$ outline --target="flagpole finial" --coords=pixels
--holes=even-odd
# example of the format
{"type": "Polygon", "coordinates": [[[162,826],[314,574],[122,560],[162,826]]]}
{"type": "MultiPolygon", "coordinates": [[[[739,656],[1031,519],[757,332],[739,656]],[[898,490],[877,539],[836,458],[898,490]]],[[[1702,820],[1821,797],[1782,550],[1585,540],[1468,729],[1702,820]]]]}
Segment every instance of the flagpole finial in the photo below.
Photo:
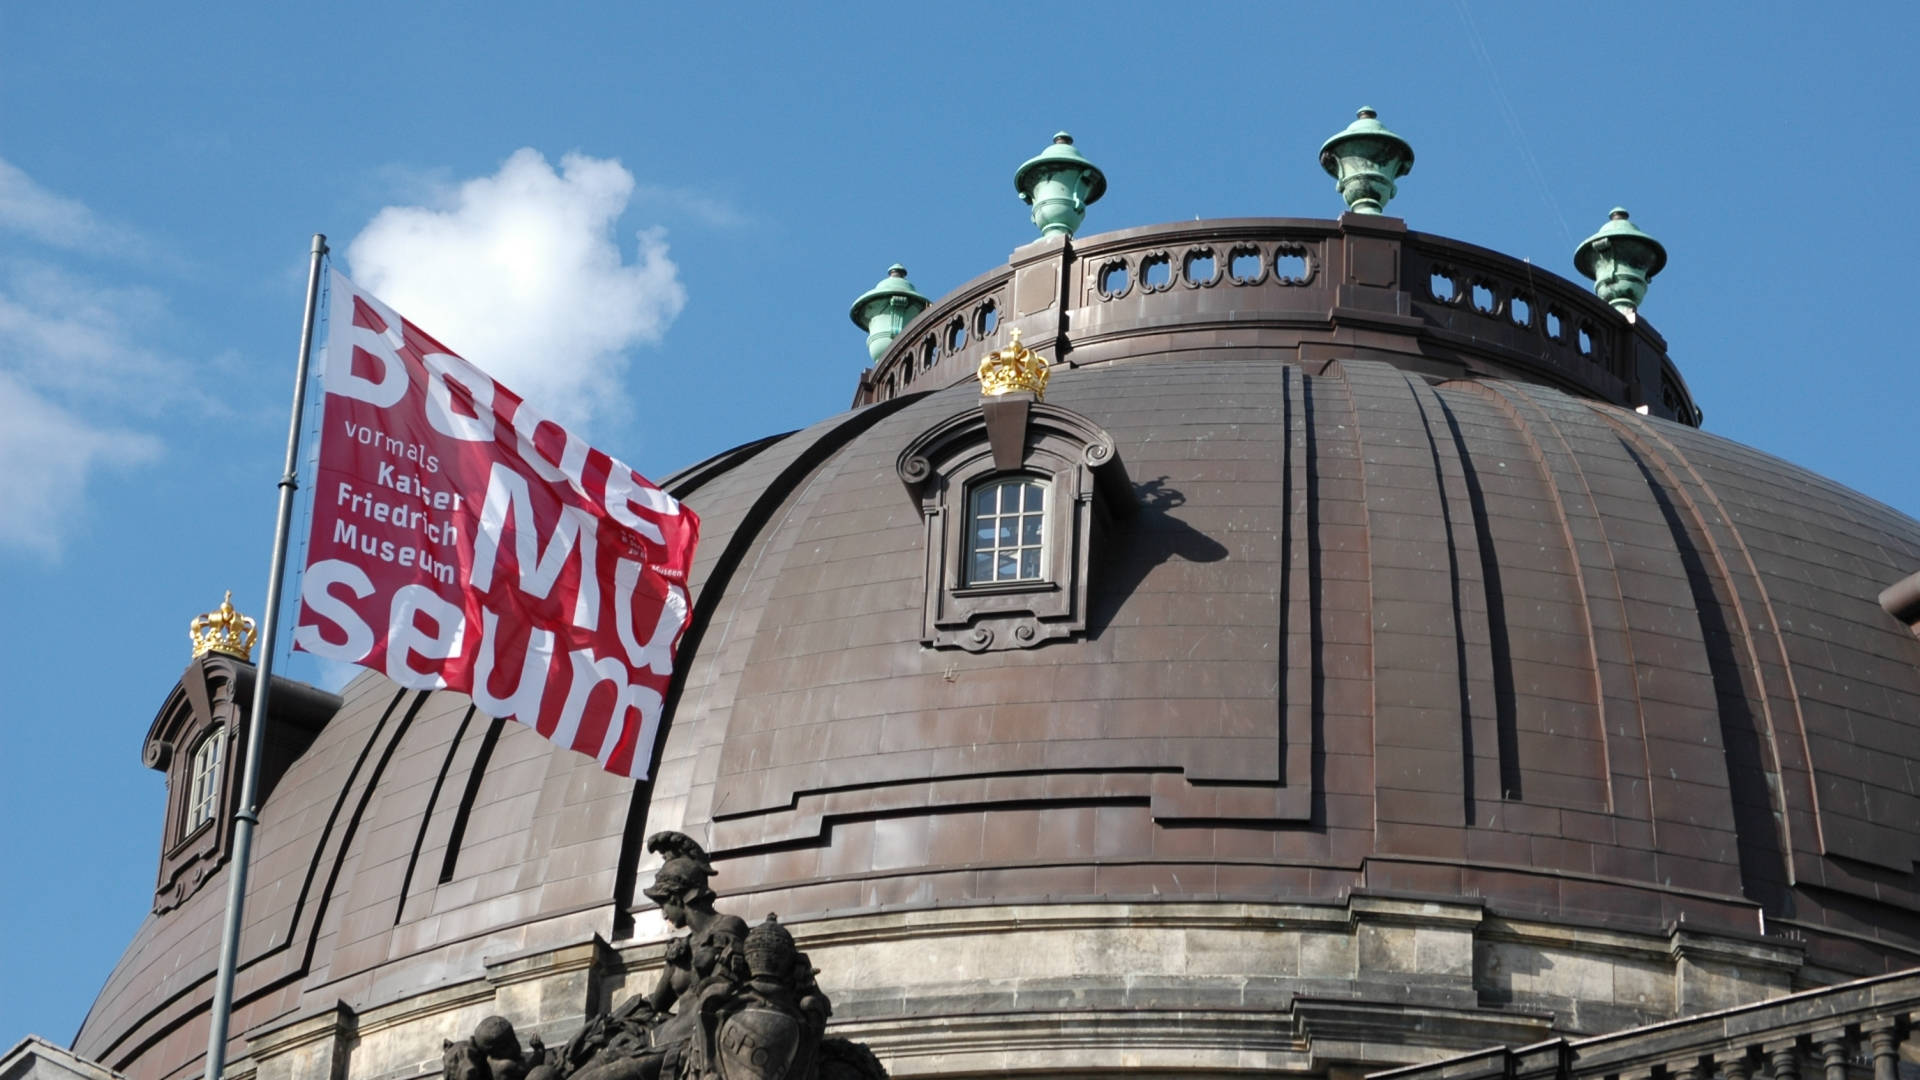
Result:
{"type": "Polygon", "coordinates": [[[197,659],[209,653],[219,653],[250,662],[252,649],[256,643],[256,621],[238,612],[231,604],[231,591],[228,590],[221,605],[212,611],[195,617],[190,623],[190,634],[193,646],[193,658],[197,659]]]}

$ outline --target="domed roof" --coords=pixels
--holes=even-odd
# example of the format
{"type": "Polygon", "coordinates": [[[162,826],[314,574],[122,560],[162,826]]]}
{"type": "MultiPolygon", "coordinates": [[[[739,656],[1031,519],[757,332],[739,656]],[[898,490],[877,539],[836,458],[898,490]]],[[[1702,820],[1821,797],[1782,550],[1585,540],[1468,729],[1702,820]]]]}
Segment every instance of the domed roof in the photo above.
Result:
{"type": "MultiPolygon", "coordinates": [[[[1880,589],[1920,568],[1920,523],[1795,466],[1705,432],[1657,336],[1556,278],[1517,292],[1517,263],[1375,220],[1204,223],[1037,245],[928,310],[863,381],[859,408],[688,469],[664,484],[703,516],[694,605],[652,782],[635,786],[447,693],[418,695],[366,674],[263,806],[236,1031],[323,1000],[373,1006],[421,993],[513,953],[647,928],[641,838],[675,828],[707,842],[726,904],[798,924],[821,914],[1037,901],[1331,901],[1361,892],[1477,898],[1492,912],[1596,925],[1796,934],[1820,970],[1861,973],[1920,962],[1920,640],[1875,604],[1880,589]],[[1016,328],[1055,366],[1010,471],[1089,511],[1044,542],[1063,576],[1034,588],[1085,592],[1051,639],[956,646],[929,629],[943,599],[1006,593],[942,575],[943,519],[964,520],[968,483],[906,470],[902,452],[983,408],[973,366],[1016,328]],[[1118,474],[1097,454],[1032,465],[1067,417],[1109,443],[1118,474]],[[1436,297],[1427,278],[1455,274],[1463,297],[1436,297]],[[1173,264],[1169,287],[1152,282],[1156,257],[1173,264]],[[1577,367],[1576,328],[1597,338],[1577,367]],[[1482,282],[1498,310],[1474,310],[1482,282]]],[[[207,888],[144,926],[89,1016],[75,1049],[112,1065],[158,1050],[190,1061],[189,1019],[204,1007],[222,889],[207,888]]],[[[986,416],[982,441],[1011,422],[986,416]]]]}

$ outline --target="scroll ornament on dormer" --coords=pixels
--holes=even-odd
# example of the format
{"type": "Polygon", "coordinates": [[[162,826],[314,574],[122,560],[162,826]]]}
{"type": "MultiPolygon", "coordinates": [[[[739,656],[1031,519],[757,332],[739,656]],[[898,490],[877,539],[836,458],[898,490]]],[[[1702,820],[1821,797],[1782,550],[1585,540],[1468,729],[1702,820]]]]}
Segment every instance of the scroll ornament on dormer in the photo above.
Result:
{"type": "Polygon", "coordinates": [[[1032,391],[1036,400],[1043,400],[1050,373],[1047,360],[1021,344],[1019,328],[1010,331],[1010,344],[1004,348],[988,353],[981,361],[977,372],[983,396],[998,396],[1017,391],[1032,391]]]}

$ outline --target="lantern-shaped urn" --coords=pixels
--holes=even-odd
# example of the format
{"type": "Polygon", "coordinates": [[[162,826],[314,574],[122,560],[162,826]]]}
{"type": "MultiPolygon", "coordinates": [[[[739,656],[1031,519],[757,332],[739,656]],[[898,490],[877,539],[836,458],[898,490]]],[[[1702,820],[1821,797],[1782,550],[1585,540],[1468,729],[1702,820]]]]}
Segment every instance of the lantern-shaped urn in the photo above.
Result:
{"type": "Polygon", "coordinates": [[[1320,162],[1324,170],[1336,179],[1337,188],[1352,213],[1382,214],[1385,204],[1397,194],[1396,180],[1410,173],[1415,156],[1409,143],[1380,123],[1374,108],[1361,107],[1353,123],[1324,142],[1320,152],[1320,162]]]}
{"type": "Polygon", "coordinates": [[[1072,236],[1084,220],[1086,207],[1101,198],[1107,188],[1104,174],[1075,148],[1071,134],[1060,132],[1055,135],[1052,145],[1017,169],[1013,183],[1021,199],[1032,207],[1031,220],[1044,237],[1072,236]]]}
{"type": "Polygon", "coordinates": [[[929,299],[918,292],[908,279],[906,268],[895,263],[877,285],[860,296],[852,305],[850,315],[853,323],[867,332],[870,358],[876,362],[883,356],[892,342],[910,321],[930,305],[929,299]]]}
{"type": "Polygon", "coordinates": [[[1663,245],[1632,223],[1627,210],[1616,207],[1611,211],[1609,221],[1579,246],[1574,254],[1574,264],[1578,272],[1593,280],[1596,294],[1632,319],[1644,298],[1651,279],[1666,265],[1667,255],[1663,245]]]}

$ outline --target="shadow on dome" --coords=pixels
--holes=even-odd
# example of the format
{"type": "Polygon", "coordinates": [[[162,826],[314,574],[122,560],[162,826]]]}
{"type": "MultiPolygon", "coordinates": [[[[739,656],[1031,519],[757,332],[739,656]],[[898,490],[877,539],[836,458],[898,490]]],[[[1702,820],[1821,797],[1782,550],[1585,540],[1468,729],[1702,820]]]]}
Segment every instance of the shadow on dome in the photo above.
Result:
{"type": "Polygon", "coordinates": [[[1229,550],[1217,541],[1167,513],[1187,502],[1186,494],[1168,485],[1169,476],[1134,483],[1139,506],[1137,516],[1113,536],[1109,550],[1103,554],[1104,567],[1095,581],[1094,594],[1089,609],[1087,636],[1098,639],[1115,613],[1133,595],[1150,572],[1173,558],[1196,563],[1213,563],[1225,558],[1229,550]]]}

